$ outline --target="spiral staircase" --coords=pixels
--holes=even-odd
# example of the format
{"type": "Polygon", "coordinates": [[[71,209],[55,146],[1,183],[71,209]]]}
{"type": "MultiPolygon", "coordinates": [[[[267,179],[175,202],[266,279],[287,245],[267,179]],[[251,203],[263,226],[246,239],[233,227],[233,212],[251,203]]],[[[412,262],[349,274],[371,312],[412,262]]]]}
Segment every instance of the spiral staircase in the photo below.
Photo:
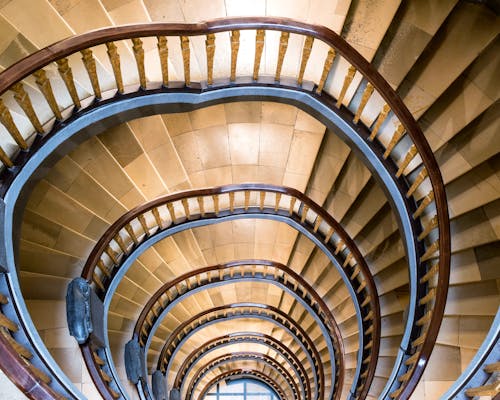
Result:
{"type": "Polygon", "coordinates": [[[2,370],[1,399],[206,399],[215,388],[246,378],[266,384],[281,399],[498,399],[500,390],[500,291],[499,63],[499,7],[495,1],[299,0],[214,1],[0,0],[0,183],[2,224],[0,258],[0,366],[2,370]]]}

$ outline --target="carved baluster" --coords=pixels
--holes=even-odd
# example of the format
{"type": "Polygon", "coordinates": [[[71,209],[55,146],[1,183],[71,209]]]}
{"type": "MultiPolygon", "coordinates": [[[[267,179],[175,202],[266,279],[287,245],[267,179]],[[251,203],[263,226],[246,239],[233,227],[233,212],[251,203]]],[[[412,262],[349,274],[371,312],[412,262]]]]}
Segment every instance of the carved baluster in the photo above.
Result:
{"type": "Polygon", "coordinates": [[[134,244],[138,244],[138,239],[130,223],[126,225],[125,224],[125,229],[130,237],[134,243],[134,244]]]}
{"type": "Polygon", "coordinates": [[[423,317],[419,319],[416,323],[417,326],[422,326],[430,322],[430,321],[432,317],[432,310],[431,310],[427,312],[423,317]]]}
{"type": "Polygon", "coordinates": [[[275,196],[275,206],[274,210],[277,212],[278,211],[280,202],[282,195],[281,193],[276,193],[275,196]]]}
{"type": "Polygon", "coordinates": [[[320,224],[321,226],[322,221],[322,217],[318,215],[316,218],[314,227],[313,231],[316,233],[318,231],[320,224]]]}
{"type": "Polygon", "coordinates": [[[181,202],[183,206],[184,211],[187,219],[190,219],[190,214],[189,203],[187,199],[182,199],[181,202]]]}
{"type": "Polygon", "coordinates": [[[343,268],[345,268],[349,263],[353,257],[353,254],[351,253],[349,253],[345,259],[343,264],[343,268]]]}
{"type": "Polygon", "coordinates": [[[8,168],[9,168],[13,167],[13,163],[12,161],[5,152],[1,146],[0,149],[0,161],[8,168]]]}
{"type": "Polygon", "coordinates": [[[212,196],[214,207],[214,211],[216,216],[218,216],[219,212],[219,197],[218,195],[214,195],[212,196]]]}
{"type": "Polygon", "coordinates": [[[62,115],[58,105],[55,99],[54,93],[49,79],[47,77],[45,70],[41,69],[33,73],[36,79],[36,82],[40,90],[44,96],[48,104],[57,120],[62,120],[62,115]]]}
{"type": "Polygon", "coordinates": [[[107,51],[108,56],[112,67],[117,87],[119,93],[123,93],[124,91],[123,81],[121,72],[120,57],[117,48],[116,44],[114,42],[106,43],[107,51]]]}
{"type": "Polygon", "coordinates": [[[303,78],[305,71],[307,63],[311,53],[314,40],[314,37],[308,35],[305,39],[304,44],[301,61],[301,64],[298,77],[297,80],[298,85],[302,86],[303,82],[303,78]]]}
{"type": "Polygon", "coordinates": [[[359,275],[360,271],[359,267],[357,265],[354,269],[353,273],[351,274],[350,279],[351,281],[357,277],[359,275]]]}
{"type": "Polygon", "coordinates": [[[331,227],[328,232],[325,238],[324,242],[325,244],[329,242],[334,232],[334,228],[332,227],[331,227]]]}
{"type": "Polygon", "coordinates": [[[108,246],[105,250],[105,252],[109,257],[113,263],[113,264],[117,265],[118,264],[118,260],[117,255],[112,248],[108,245],[108,246]]]}
{"type": "Polygon", "coordinates": [[[183,60],[184,70],[185,85],[188,86],[190,85],[190,54],[189,37],[185,36],[181,36],[180,38],[181,44],[181,48],[183,60]]]}
{"type": "Polygon", "coordinates": [[[335,251],[335,253],[333,254],[337,255],[341,250],[344,246],[344,240],[342,239],[341,238],[337,244],[335,251]]]}
{"type": "Polygon", "coordinates": [[[256,80],[258,79],[259,72],[261,61],[262,54],[265,41],[265,30],[261,29],[256,31],[256,42],[255,53],[254,62],[253,79],[256,80]]]}
{"type": "Polygon", "coordinates": [[[34,110],[30,97],[24,89],[23,83],[19,82],[11,86],[10,90],[14,92],[14,97],[16,101],[23,110],[37,132],[41,134],[45,132],[34,110]]]}
{"type": "Polygon", "coordinates": [[[402,137],[405,131],[405,129],[403,125],[402,124],[398,124],[398,126],[395,131],[383,155],[383,158],[386,159],[392,151],[396,145],[402,137]]]}
{"type": "Polygon", "coordinates": [[[136,62],[139,78],[140,86],[142,89],[146,89],[146,78],[145,69],[144,54],[143,43],[140,38],[132,38],[133,47],[133,51],[136,62]]]}
{"type": "Polygon", "coordinates": [[[91,50],[90,49],[86,49],[81,51],[82,56],[83,54],[82,60],[86,69],[94,91],[96,99],[101,99],[102,97],[96,68],[96,64],[95,59],[91,50]]]}
{"type": "Polygon", "coordinates": [[[415,145],[411,145],[409,149],[396,174],[396,178],[397,176],[399,178],[406,168],[416,155],[417,153],[417,149],[415,145]]]}
{"type": "Polygon", "coordinates": [[[104,275],[108,278],[112,277],[111,276],[111,275],[107,268],[101,258],[97,263],[96,266],[101,272],[104,275]]]}
{"type": "Polygon", "coordinates": [[[200,196],[201,197],[197,197],[198,205],[199,205],[200,213],[202,217],[205,215],[204,204],[204,198],[200,196]]]}
{"type": "Polygon", "coordinates": [[[234,192],[230,192],[229,195],[230,210],[231,214],[234,210],[235,193],[234,192]]]}
{"type": "Polygon", "coordinates": [[[98,275],[94,272],[93,274],[93,278],[92,279],[95,284],[104,292],[105,292],[105,288],[103,284],[98,275]]]}
{"type": "Polygon", "coordinates": [[[58,66],[58,70],[60,75],[64,82],[72,100],[76,108],[81,108],[81,104],[76,88],[71,68],[69,67],[69,63],[67,57],[56,61],[58,66]]]}
{"type": "Polygon", "coordinates": [[[159,213],[158,208],[153,208],[152,211],[152,213],[154,217],[159,230],[161,230],[163,227],[163,223],[161,217],[159,213]]]}
{"type": "Polygon", "coordinates": [[[280,80],[281,72],[285,54],[288,46],[288,42],[290,34],[289,32],[282,32],[281,34],[279,47],[279,51],[277,64],[275,77],[275,81],[279,81],[280,80]]]}
{"type": "Polygon", "coordinates": [[[368,82],[363,93],[361,100],[353,120],[354,123],[358,123],[358,122],[365,107],[372,94],[373,94],[374,88],[372,84],[368,82]]]}
{"type": "Polygon", "coordinates": [[[149,235],[149,228],[145,219],[145,218],[144,214],[140,214],[138,217],[139,222],[143,230],[146,235],[149,235]]]}
{"type": "Polygon", "coordinates": [[[408,198],[412,195],[427,176],[427,171],[425,167],[424,167],[417,176],[415,180],[409,189],[406,195],[407,199],[408,198]]]}
{"type": "Polygon", "coordinates": [[[213,69],[215,49],[215,34],[207,34],[207,38],[205,42],[206,46],[207,62],[207,81],[208,85],[212,85],[213,83],[213,69]]]}
{"type": "Polygon", "coordinates": [[[173,224],[174,222],[175,224],[176,218],[175,211],[173,205],[173,203],[169,202],[171,203],[167,203],[167,208],[171,218],[173,224]]]}
{"type": "Polygon", "coordinates": [[[168,67],[168,55],[167,38],[164,36],[157,36],[157,44],[160,61],[163,81],[163,86],[168,87],[169,80],[168,67]]]}
{"type": "Polygon", "coordinates": [[[428,236],[431,231],[438,226],[438,219],[436,214],[428,223],[425,228],[422,232],[418,237],[419,242],[420,241],[424,239],[428,236]]]}
{"type": "Polygon", "coordinates": [[[305,204],[303,206],[301,218],[301,223],[304,223],[306,219],[308,211],[309,211],[309,206],[305,204]]]}
{"type": "Polygon", "coordinates": [[[289,215],[292,215],[293,213],[295,204],[297,199],[295,197],[291,197],[290,200],[289,211],[289,215]]]}
{"type": "Polygon", "coordinates": [[[439,272],[439,264],[437,263],[436,262],[420,280],[420,283],[424,283],[428,281],[439,272]]]}
{"type": "Polygon", "coordinates": [[[420,261],[423,262],[428,260],[432,258],[433,254],[437,252],[439,249],[439,240],[437,240],[431,244],[427,249],[423,256],[421,257],[420,261]]]}
{"type": "Polygon", "coordinates": [[[261,191],[260,194],[260,202],[259,206],[260,210],[263,210],[264,206],[264,204],[266,193],[263,191],[261,191]]]}
{"type": "Polygon", "coordinates": [[[316,90],[317,94],[321,94],[322,91],[331,68],[336,54],[334,49],[330,48],[327,55],[324,66],[322,74],[316,90]]]}
{"type": "MultiPolygon", "coordinates": [[[[370,303],[371,299],[371,296],[367,295],[365,299],[361,305],[361,307],[365,307],[366,306],[370,303]]],[[[368,332],[367,333],[368,335],[368,332]]]]}
{"type": "Polygon", "coordinates": [[[344,82],[340,93],[336,103],[336,107],[339,108],[341,105],[347,91],[353,79],[356,72],[356,68],[354,66],[350,66],[346,75],[344,79],[344,82]]]}
{"type": "Polygon", "coordinates": [[[385,120],[390,110],[390,109],[389,105],[385,104],[382,109],[373,127],[372,132],[369,137],[369,140],[372,141],[376,136],[382,124],[385,120]]]}
{"type": "Polygon", "coordinates": [[[250,191],[248,190],[247,189],[244,193],[245,200],[244,201],[244,207],[245,211],[247,211],[249,207],[250,195],[250,191]]]}
{"type": "Polygon", "coordinates": [[[22,136],[17,127],[13,119],[9,109],[5,106],[2,99],[0,97],[0,121],[5,127],[8,131],[13,139],[21,149],[26,150],[28,146],[25,140],[22,136]]]}
{"type": "Polygon", "coordinates": [[[122,239],[119,234],[117,234],[114,239],[115,241],[118,245],[121,251],[125,254],[127,253],[127,247],[122,239]]]}
{"type": "Polygon", "coordinates": [[[418,218],[423,212],[426,207],[434,200],[434,196],[433,191],[430,191],[426,197],[422,200],[419,206],[413,215],[413,218],[418,218]]]}
{"type": "Polygon", "coordinates": [[[239,41],[240,35],[240,31],[237,30],[233,30],[231,34],[231,64],[230,81],[235,81],[236,75],[236,70],[237,60],[240,42],[239,41]]]}

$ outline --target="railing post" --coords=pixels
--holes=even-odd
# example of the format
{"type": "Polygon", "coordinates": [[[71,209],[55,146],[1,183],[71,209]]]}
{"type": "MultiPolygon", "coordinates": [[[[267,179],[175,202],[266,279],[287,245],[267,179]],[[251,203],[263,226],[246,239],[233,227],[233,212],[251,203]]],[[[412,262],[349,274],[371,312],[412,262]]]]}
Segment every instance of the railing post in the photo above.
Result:
{"type": "Polygon", "coordinates": [[[127,377],[133,384],[137,385],[140,379],[146,383],[146,374],[145,357],[144,348],[140,345],[138,340],[136,336],[125,345],[125,366],[127,377]]]}
{"type": "Polygon", "coordinates": [[[79,277],[72,280],[68,286],[66,298],[66,303],[67,319],[70,335],[74,337],[80,345],[86,343],[89,337],[96,346],[104,347],[104,332],[103,321],[104,309],[103,304],[89,283],[84,279],[79,277]]]}
{"type": "Polygon", "coordinates": [[[153,396],[155,400],[168,400],[167,397],[167,393],[166,378],[160,370],[156,370],[152,375],[152,390],[153,396]]]}

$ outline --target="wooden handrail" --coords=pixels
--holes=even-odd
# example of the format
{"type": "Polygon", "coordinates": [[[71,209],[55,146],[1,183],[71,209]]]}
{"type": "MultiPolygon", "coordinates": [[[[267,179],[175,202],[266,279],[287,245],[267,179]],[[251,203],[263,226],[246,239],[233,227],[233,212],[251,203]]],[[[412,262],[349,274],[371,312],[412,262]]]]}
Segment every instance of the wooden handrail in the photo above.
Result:
{"type": "MultiPolygon", "coordinates": [[[[408,194],[410,196],[423,179],[429,178],[432,186],[432,193],[437,212],[437,227],[439,234],[439,239],[429,246],[423,262],[432,257],[435,252],[438,256],[438,275],[435,300],[432,305],[432,317],[422,336],[422,342],[413,349],[418,356],[414,365],[410,366],[411,373],[391,398],[409,398],[422,374],[434,346],[440,326],[445,306],[449,280],[450,244],[449,219],[444,186],[438,166],[429,145],[413,117],[397,94],[376,70],[360,54],[338,35],[329,29],[283,18],[262,17],[256,18],[241,17],[220,19],[198,24],[141,24],[101,29],[63,40],[33,54],[15,64],[0,74],[0,95],[10,89],[14,91],[17,100],[39,134],[43,133],[43,121],[39,121],[29,98],[25,98],[21,80],[32,74],[39,74],[37,78],[46,83],[42,68],[53,62],[62,62],[63,58],[79,51],[86,53],[85,66],[89,74],[96,97],[100,99],[100,88],[95,74],[92,56],[87,51],[90,47],[118,40],[133,39],[138,46],[134,48],[141,84],[144,89],[143,61],[140,56],[141,46],[139,38],[159,35],[188,37],[195,35],[212,35],[218,32],[248,30],[272,30],[303,35],[321,40],[331,47],[323,75],[319,83],[315,96],[319,97],[333,60],[336,54],[343,56],[351,65],[341,93],[349,86],[351,74],[358,71],[387,103],[387,111],[391,110],[399,120],[400,126],[394,135],[384,157],[388,156],[405,131],[413,144],[408,154],[411,158],[417,154],[421,157],[423,165],[418,183],[414,182],[408,194]]],[[[7,127],[20,149],[29,150],[27,143],[17,129],[10,115],[2,113],[2,123],[7,127]]],[[[62,116],[48,91],[45,96],[57,120],[62,116]]],[[[1,148],[0,159],[8,168],[15,165],[1,148]]],[[[72,88],[68,86],[73,102],[78,107],[80,101],[72,88]]],[[[189,68],[185,72],[186,84],[189,85],[189,68]]],[[[286,50],[286,40],[282,39],[281,46],[282,51],[286,50]]],[[[339,107],[343,95],[336,101],[339,107]]],[[[275,73],[279,79],[279,70],[275,73]]],[[[68,67],[61,64],[62,69],[68,67]]],[[[398,171],[398,178],[402,171],[398,171]]]]}
{"type": "Polygon", "coordinates": [[[302,375],[298,377],[303,380],[305,384],[306,400],[312,400],[311,383],[309,377],[304,367],[296,355],[285,346],[278,340],[271,336],[255,332],[236,335],[226,335],[215,338],[205,343],[201,346],[193,350],[186,358],[178,370],[173,387],[180,389],[181,383],[186,375],[188,369],[198,361],[197,358],[204,355],[207,351],[218,348],[223,345],[229,345],[237,343],[261,343],[268,344],[278,353],[283,357],[288,359],[288,362],[296,368],[302,375]]]}
{"type": "Polygon", "coordinates": [[[284,393],[279,385],[271,378],[267,375],[261,372],[262,371],[243,369],[234,369],[223,373],[208,382],[205,386],[200,392],[199,398],[203,399],[207,392],[217,383],[232,376],[250,376],[255,377],[269,385],[273,389],[274,389],[280,398],[280,400],[285,400],[287,399],[284,393]]]}

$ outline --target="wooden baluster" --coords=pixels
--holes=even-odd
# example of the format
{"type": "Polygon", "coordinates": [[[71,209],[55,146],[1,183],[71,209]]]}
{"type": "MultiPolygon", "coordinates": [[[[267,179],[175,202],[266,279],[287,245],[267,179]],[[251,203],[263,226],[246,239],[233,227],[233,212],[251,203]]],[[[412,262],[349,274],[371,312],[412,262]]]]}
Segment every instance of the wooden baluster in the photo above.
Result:
{"type": "Polygon", "coordinates": [[[299,73],[297,80],[298,85],[302,86],[303,82],[303,79],[307,63],[310,56],[314,40],[314,37],[308,35],[305,39],[302,53],[301,62],[299,73]]]}
{"type": "Polygon", "coordinates": [[[353,79],[356,72],[356,68],[354,66],[350,66],[344,79],[344,82],[340,93],[336,103],[336,107],[339,109],[350,85],[353,79]]]}
{"type": "Polygon", "coordinates": [[[318,230],[321,224],[323,219],[322,218],[321,216],[317,215],[315,222],[315,224],[313,230],[316,233],[318,230]]]}
{"type": "Polygon", "coordinates": [[[125,228],[128,234],[134,243],[135,244],[137,245],[138,243],[138,239],[130,223],[129,222],[126,226],[125,224],[125,228]]]}
{"type": "Polygon", "coordinates": [[[357,294],[360,294],[362,290],[366,287],[366,282],[367,281],[363,280],[360,285],[356,291],[357,294]]]}
{"type": "Polygon", "coordinates": [[[412,347],[416,347],[424,343],[425,341],[426,336],[426,332],[423,332],[420,336],[411,343],[412,347]]]}
{"type": "Polygon", "coordinates": [[[163,86],[168,87],[169,80],[168,67],[168,55],[167,38],[164,36],[157,36],[157,45],[160,62],[162,74],[162,80],[163,86]]]}
{"type": "Polygon", "coordinates": [[[263,29],[259,29],[256,33],[255,58],[254,56],[253,80],[257,80],[258,78],[262,54],[265,41],[265,32],[263,29]]]}
{"type": "Polygon", "coordinates": [[[405,129],[402,124],[398,124],[398,126],[395,131],[383,155],[383,158],[386,159],[392,151],[396,145],[402,137],[405,131],[405,129]]]}
{"type": "Polygon", "coordinates": [[[81,104],[76,88],[71,68],[69,67],[69,63],[67,57],[56,61],[58,66],[58,70],[60,75],[64,82],[72,100],[74,104],[77,109],[81,108],[81,104]]]}
{"type": "Polygon", "coordinates": [[[247,211],[249,207],[250,197],[250,191],[248,190],[247,189],[244,193],[244,198],[245,196],[244,203],[244,207],[245,211],[247,211]]]}
{"type": "Polygon", "coordinates": [[[369,137],[370,142],[371,140],[372,142],[378,133],[381,126],[387,117],[389,112],[390,112],[390,108],[389,105],[385,104],[377,118],[377,119],[372,129],[372,131],[369,137]]]}
{"type": "Polygon", "coordinates": [[[219,212],[219,195],[213,195],[212,197],[214,205],[214,211],[216,216],[218,216],[219,212]]]}
{"type": "Polygon", "coordinates": [[[139,78],[140,86],[142,89],[146,89],[146,80],[145,69],[144,54],[143,43],[140,38],[132,38],[133,47],[132,45],[134,55],[136,62],[139,78]]]}
{"type": "Polygon", "coordinates": [[[167,203],[167,208],[171,218],[173,224],[174,222],[175,224],[176,218],[175,211],[173,205],[173,203],[169,202],[171,203],[167,203]]]}
{"type": "Polygon", "coordinates": [[[196,275],[196,280],[198,288],[201,284],[201,279],[200,275],[196,275]]]}
{"type": "Polygon", "coordinates": [[[324,242],[325,244],[329,242],[334,232],[334,228],[332,227],[331,226],[324,240],[324,242]]]}
{"type": "Polygon", "coordinates": [[[401,387],[394,391],[395,392],[390,393],[390,397],[393,398],[397,398],[400,394],[402,391],[404,387],[405,386],[401,386],[401,387]]]}
{"type": "Polygon", "coordinates": [[[413,367],[409,369],[408,370],[405,374],[404,374],[399,377],[398,376],[398,381],[402,383],[406,382],[409,379],[413,372],[414,368],[413,367]]]}
{"type": "Polygon", "coordinates": [[[411,145],[405,157],[400,165],[398,170],[396,174],[396,177],[400,177],[406,168],[416,155],[417,154],[417,150],[415,145],[411,145]]]}
{"type": "Polygon", "coordinates": [[[280,38],[279,51],[277,64],[275,76],[275,81],[279,82],[284,59],[288,45],[288,42],[290,34],[289,32],[282,32],[280,38]]]}
{"type": "Polygon", "coordinates": [[[111,275],[107,268],[102,260],[99,260],[96,265],[96,266],[102,273],[102,274],[108,278],[112,277],[111,276],[111,275]]]}
{"type": "Polygon", "coordinates": [[[418,236],[418,240],[420,241],[424,239],[428,236],[431,231],[438,226],[438,219],[436,214],[428,223],[425,227],[421,234],[418,236]]]}
{"type": "Polygon", "coordinates": [[[156,223],[160,231],[163,227],[163,223],[160,215],[159,212],[158,208],[153,208],[152,211],[152,213],[154,217],[156,223]]]}
{"type": "Polygon", "coordinates": [[[422,200],[419,206],[413,215],[414,220],[415,219],[419,217],[423,212],[426,207],[434,200],[434,196],[433,191],[430,191],[426,197],[422,200]]]}
{"type": "Polygon", "coordinates": [[[12,332],[17,332],[18,330],[18,325],[13,321],[4,315],[5,314],[0,313],[0,327],[3,327],[7,329],[12,332]]]}
{"type": "Polygon", "coordinates": [[[334,254],[336,255],[340,252],[344,245],[344,240],[342,239],[340,239],[336,247],[335,252],[334,254]]]}
{"type": "Polygon", "coordinates": [[[317,94],[321,94],[322,91],[331,68],[336,54],[334,49],[330,48],[327,55],[324,66],[322,74],[319,82],[316,91],[317,94]]]}
{"type": "Polygon", "coordinates": [[[231,214],[234,210],[235,193],[234,192],[230,192],[229,195],[230,210],[231,214]]]}
{"type": "Polygon", "coordinates": [[[205,42],[206,46],[207,62],[207,84],[212,86],[213,82],[213,69],[215,49],[215,34],[207,34],[207,38],[205,42]]]}
{"type": "Polygon", "coordinates": [[[419,302],[420,305],[424,305],[428,303],[434,299],[436,293],[435,288],[432,288],[419,302]]]}
{"type": "Polygon", "coordinates": [[[494,396],[500,393],[500,381],[497,381],[497,382],[480,386],[481,387],[470,388],[465,391],[465,394],[469,397],[474,398],[472,397],[490,396],[494,396]]]}
{"type": "Polygon", "coordinates": [[[219,271],[219,281],[223,281],[224,279],[224,271],[225,270],[221,269],[219,271]]]}
{"type": "Polygon", "coordinates": [[[95,283],[97,287],[104,292],[106,291],[104,286],[99,276],[94,272],[93,274],[93,278],[92,279],[94,283],[95,283]]]}
{"type": "Polygon", "coordinates": [[[438,251],[439,247],[439,240],[437,240],[431,244],[427,249],[427,250],[421,258],[420,261],[423,262],[429,260],[436,251],[438,251]]]}
{"type": "Polygon", "coordinates": [[[138,217],[139,222],[143,230],[146,235],[149,235],[149,228],[145,219],[145,218],[144,214],[140,214],[138,217]]]}
{"type": "Polygon", "coordinates": [[[439,269],[439,264],[437,263],[436,262],[420,280],[420,283],[424,283],[427,282],[434,276],[438,273],[439,269]]]}
{"type": "Polygon", "coordinates": [[[414,364],[415,364],[419,357],[419,352],[417,352],[414,354],[405,361],[404,363],[406,366],[410,366],[414,364]]]}
{"type": "Polygon", "coordinates": [[[204,204],[204,199],[201,195],[200,197],[197,197],[197,201],[199,206],[201,216],[203,217],[205,215],[204,204]]]}
{"type": "Polygon", "coordinates": [[[263,191],[261,191],[260,194],[260,200],[259,207],[261,211],[264,209],[264,205],[266,193],[263,191]]]}
{"type": "Polygon", "coordinates": [[[373,319],[373,311],[370,310],[368,314],[367,314],[363,320],[365,322],[369,321],[369,320],[373,319]]]}
{"type": "Polygon", "coordinates": [[[413,195],[413,194],[428,175],[427,172],[426,168],[424,167],[417,176],[415,180],[409,189],[406,195],[407,199],[408,198],[413,195]]]}
{"type": "Polygon", "coordinates": [[[295,197],[291,197],[290,199],[289,214],[290,215],[294,214],[293,213],[295,204],[297,199],[295,197]]]}
{"type": "Polygon", "coordinates": [[[23,83],[19,82],[11,86],[10,90],[14,92],[14,98],[19,105],[23,110],[35,129],[39,134],[43,134],[44,130],[34,110],[33,105],[30,98],[28,94],[24,89],[23,83]]]}
{"type": "Polygon", "coordinates": [[[189,37],[185,36],[181,36],[180,38],[182,55],[183,59],[184,70],[185,86],[189,86],[191,82],[190,79],[190,54],[189,37]]]}
{"type": "Polygon", "coordinates": [[[114,42],[106,43],[108,57],[110,61],[114,75],[118,91],[120,94],[124,93],[124,89],[122,75],[121,71],[120,58],[117,48],[116,44],[114,42]]]}
{"type": "Polygon", "coordinates": [[[230,80],[231,82],[235,81],[236,75],[236,70],[237,60],[240,42],[239,43],[240,35],[240,31],[234,29],[231,33],[231,65],[230,80]]]}
{"type": "Polygon", "coordinates": [[[363,93],[361,100],[356,112],[353,122],[357,124],[366,105],[368,101],[373,93],[374,89],[373,85],[369,82],[368,82],[363,93]]]}
{"type": "Polygon", "coordinates": [[[282,195],[281,193],[276,193],[275,196],[275,207],[274,209],[276,213],[278,211],[280,202],[282,195]]]}
{"type": "Polygon", "coordinates": [[[303,207],[301,217],[301,223],[303,224],[305,222],[307,215],[308,212],[310,207],[308,205],[304,204],[303,207]]]}
{"type": "Polygon", "coordinates": [[[422,326],[430,322],[430,321],[432,317],[432,310],[429,310],[423,317],[419,319],[416,323],[417,326],[422,326]]]}
{"type": "Polygon", "coordinates": [[[105,250],[105,252],[109,257],[114,264],[117,265],[118,263],[118,259],[116,254],[112,248],[108,245],[108,246],[105,250]]]}
{"type": "Polygon", "coordinates": [[[349,263],[353,257],[353,253],[349,253],[345,259],[343,264],[343,268],[345,268],[349,263]]]}
{"type": "Polygon", "coordinates": [[[4,295],[0,293],[0,303],[1,305],[5,305],[9,303],[9,299],[4,295]]]}
{"type": "Polygon", "coordinates": [[[5,166],[5,167],[9,168],[13,167],[13,163],[9,156],[7,154],[3,149],[4,148],[0,147],[0,160],[5,166]]]}
{"type": "Polygon", "coordinates": [[[366,296],[366,297],[362,304],[361,303],[361,307],[364,307],[368,305],[371,301],[371,296],[366,296]]]}
{"type": "Polygon", "coordinates": [[[9,109],[5,106],[2,99],[0,97],[0,121],[5,127],[8,131],[13,139],[16,143],[21,149],[26,150],[28,147],[27,143],[19,131],[13,119],[9,109]]]}
{"type": "Polygon", "coordinates": [[[91,50],[89,49],[85,49],[81,51],[82,56],[82,60],[87,71],[96,99],[101,99],[102,97],[99,81],[97,73],[96,64],[95,59],[91,50]]]}
{"type": "Polygon", "coordinates": [[[32,359],[33,355],[27,348],[16,341],[7,330],[1,329],[0,328],[0,332],[9,344],[18,354],[27,359],[32,359]]]}
{"type": "Polygon", "coordinates": [[[190,211],[188,199],[182,199],[181,202],[183,206],[184,211],[187,219],[189,220],[190,218],[190,211]]]}
{"type": "Polygon", "coordinates": [[[50,81],[47,77],[45,70],[41,69],[32,74],[35,76],[37,85],[44,96],[55,117],[59,121],[63,119],[61,112],[57,103],[55,97],[50,81]]]}

